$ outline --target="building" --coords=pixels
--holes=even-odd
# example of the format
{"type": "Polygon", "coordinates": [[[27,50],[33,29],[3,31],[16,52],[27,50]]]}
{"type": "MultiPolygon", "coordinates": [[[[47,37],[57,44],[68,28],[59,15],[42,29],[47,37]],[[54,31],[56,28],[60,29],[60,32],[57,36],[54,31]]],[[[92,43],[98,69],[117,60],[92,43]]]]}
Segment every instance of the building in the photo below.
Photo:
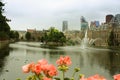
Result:
{"type": "Polygon", "coordinates": [[[110,23],[110,22],[114,16],[110,14],[111,15],[106,15],[106,24],[109,23],[110,23]]]}
{"type": "Polygon", "coordinates": [[[27,29],[27,32],[34,33],[36,32],[36,29],[27,29]]]}
{"type": "Polygon", "coordinates": [[[88,23],[83,16],[82,16],[80,20],[81,24],[81,30],[84,31],[87,29],[88,29],[88,23]]]}
{"type": "Polygon", "coordinates": [[[120,14],[116,14],[115,17],[113,17],[111,21],[110,20],[111,27],[116,28],[120,28],[120,14]]]}
{"type": "Polygon", "coordinates": [[[63,32],[68,30],[68,21],[63,21],[62,26],[62,30],[63,32]]]}
{"type": "Polygon", "coordinates": [[[90,24],[90,29],[93,30],[99,27],[100,25],[99,21],[92,21],[90,24]]]}

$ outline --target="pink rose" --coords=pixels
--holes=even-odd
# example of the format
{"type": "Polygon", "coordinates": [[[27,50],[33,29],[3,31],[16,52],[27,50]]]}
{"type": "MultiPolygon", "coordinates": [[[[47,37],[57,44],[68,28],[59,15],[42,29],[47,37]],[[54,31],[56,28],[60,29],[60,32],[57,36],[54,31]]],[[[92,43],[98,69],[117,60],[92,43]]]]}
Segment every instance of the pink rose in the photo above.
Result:
{"type": "Polygon", "coordinates": [[[114,80],[120,80],[120,74],[115,75],[113,76],[114,80]]]}

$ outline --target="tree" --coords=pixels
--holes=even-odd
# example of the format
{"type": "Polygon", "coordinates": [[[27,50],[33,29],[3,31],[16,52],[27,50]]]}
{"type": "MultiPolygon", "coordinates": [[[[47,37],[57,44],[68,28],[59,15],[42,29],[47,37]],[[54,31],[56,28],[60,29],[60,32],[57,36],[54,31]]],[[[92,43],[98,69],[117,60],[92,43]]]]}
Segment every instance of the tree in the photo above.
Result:
{"type": "Polygon", "coordinates": [[[7,22],[8,21],[9,21],[6,17],[5,15],[4,17],[2,13],[4,12],[3,5],[4,7],[4,2],[3,4],[1,0],[0,2],[0,32],[2,32],[2,33],[0,37],[1,38],[2,38],[6,39],[7,38],[8,39],[10,37],[5,37],[8,36],[9,36],[10,30],[10,28],[7,22]],[[3,36],[3,35],[7,35],[4,37],[3,36]],[[2,36],[3,37],[1,37],[1,36],[2,36]]]}
{"type": "Polygon", "coordinates": [[[41,41],[43,42],[47,42],[45,43],[50,42],[62,43],[62,44],[66,42],[66,38],[63,33],[63,32],[58,31],[58,30],[53,27],[51,27],[48,32],[44,32],[46,33],[41,37],[41,41]]]}
{"type": "Polygon", "coordinates": [[[11,39],[18,40],[19,38],[19,33],[16,31],[10,31],[9,36],[11,39]]]}
{"type": "Polygon", "coordinates": [[[19,38],[19,34],[16,30],[14,33],[15,35],[15,39],[18,40],[19,38]]]}
{"type": "Polygon", "coordinates": [[[10,31],[9,35],[11,39],[14,39],[15,38],[14,31],[10,31]]]}
{"type": "Polygon", "coordinates": [[[0,41],[7,40],[9,37],[5,32],[1,31],[0,34],[0,41]]]}
{"type": "Polygon", "coordinates": [[[113,29],[110,33],[108,40],[108,44],[109,46],[113,46],[114,44],[114,34],[113,29]]]}
{"type": "Polygon", "coordinates": [[[25,38],[28,40],[32,39],[31,38],[31,34],[32,33],[28,32],[25,34],[25,38]]]}

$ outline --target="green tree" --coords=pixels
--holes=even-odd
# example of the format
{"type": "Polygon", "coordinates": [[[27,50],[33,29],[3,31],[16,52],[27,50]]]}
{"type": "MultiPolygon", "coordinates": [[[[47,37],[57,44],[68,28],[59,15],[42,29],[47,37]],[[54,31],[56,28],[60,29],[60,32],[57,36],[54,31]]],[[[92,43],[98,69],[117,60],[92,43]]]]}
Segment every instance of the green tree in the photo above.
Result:
{"type": "Polygon", "coordinates": [[[4,4],[1,0],[0,2],[0,32],[2,32],[2,34],[1,35],[0,38],[2,39],[2,38],[6,39],[7,37],[7,39],[10,38],[5,36],[5,38],[3,37],[1,37],[2,36],[5,35],[9,36],[10,30],[10,28],[7,22],[7,21],[11,21],[7,19],[5,15],[4,17],[2,13],[4,12],[3,5],[4,7],[4,4]]]}
{"type": "Polygon", "coordinates": [[[20,39],[19,38],[19,34],[18,31],[16,31],[14,32],[16,40],[20,39]]]}
{"type": "Polygon", "coordinates": [[[63,32],[58,31],[58,30],[53,27],[51,27],[48,32],[44,32],[46,33],[41,37],[41,41],[43,42],[47,42],[45,43],[50,42],[63,43],[67,42],[66,41],[66,38],[63,33],[63,32]]]}
{"type": "Polygon", "coordinates": [[[115,39],[114,32],[113,29],[110,33],[108,40],[108,45],[110,46],[114,46],[115,44],[115,39]]]}
{"type": "Polygon", "coordinates": [[[32,33],[28,32],[25,34],[25,38],[28,40],[32,39],[31,38],[31,34],[32,33]]]}
{"type": "Polygon", "coordinates": [[[14,31],[10,31],[9,35],[11,39],[14,39],[15,38],[14,31]]]}
{"type": "Polygon", "coordinates": [[[18,40],[19,38],[19,33],[16,31],[10,31],[9,36],[11,39],[18,40]]]}
{"type": "Polygon", "coordinates": [[[4,40],[8,39],[9,37],[5,32],[1,31],[0,34],[0,39],[1,41],[4,40]]]}

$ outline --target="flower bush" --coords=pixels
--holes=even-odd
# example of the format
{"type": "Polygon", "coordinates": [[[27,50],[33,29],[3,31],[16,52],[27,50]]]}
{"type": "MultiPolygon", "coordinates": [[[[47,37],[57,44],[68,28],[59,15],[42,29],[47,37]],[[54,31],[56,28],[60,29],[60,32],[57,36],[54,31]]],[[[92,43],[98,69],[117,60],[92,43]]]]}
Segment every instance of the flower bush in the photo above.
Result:
{"type": "MultiPolygon", "coordinates": [[[[22,69],[24,73],[28,73],[31,72],[32,74],[32,75],[27,77],[26,80],[75,80],[74,75],[75,77],[76,72],[79,72],[80,70],[79,68],[75,68],[72,76],[68,78],[65,77],[65,71],[66,73],[69,69],[69,67],[72,63],[72,62],[69,56],[60,56],[60,57],[57,61],[56,60],[57,68],[53,65],[52,64],[48,64],[47,60],[43,59],[42,60],[38,60],[38,62],[36,63],[33,62],[25,65],[21,67],[23,68],[22,69]],[[62,77],[60,78],[56,77],[58,74],[58,70],[62,72],[62,77]]],[[[85,76],[81,74],[80,73],[79,78],[78,80],[105,80],[107,79],[102,76],[97,74],[89,77],[87,78],[83,77],[85,76]]],[[[114,80],[120,80],[120,74],[115,75],[113,76],[114,80]]]]}

